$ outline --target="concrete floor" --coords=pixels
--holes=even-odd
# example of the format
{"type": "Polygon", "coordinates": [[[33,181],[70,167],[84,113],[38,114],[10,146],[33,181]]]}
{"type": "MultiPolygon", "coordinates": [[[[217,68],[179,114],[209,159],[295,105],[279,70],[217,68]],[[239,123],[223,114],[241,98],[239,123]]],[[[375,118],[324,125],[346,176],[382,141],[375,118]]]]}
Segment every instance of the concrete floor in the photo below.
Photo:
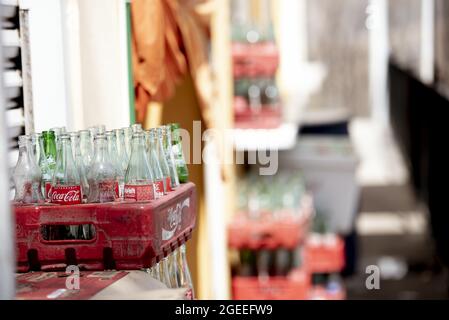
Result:
{"type": "MultiPolygon", "coordinates": [[[[388,216],[391,220],[407,221],[408,214],[422,215],[424,223],[419,224],[414,228],[390,229],[386,228],[384,232],[379,228],[371,231],[364,228],[358,236],[358,262],[356,275],[346,279],[346,283],[349,299],[448,299],[447,280],[447,274],[434,255],[433,241],[428,230],[427,215],[413,196],[411,188],[407,185],[362,187],[361,212],[359,219],[368,214],[373,218],[378,213],[381,220],[388,216]],[[379,265],[379,260],[383,257],[392,257],[405,265],[408,270],[405,276],[398,280],[389,279],[380,280],[380,290],[367,290],[365,283],[368,276],[365,271],[367,266],[374,265],[379,265]]],[[[385,273],[381,267],[381,275],[385,273]]]]}

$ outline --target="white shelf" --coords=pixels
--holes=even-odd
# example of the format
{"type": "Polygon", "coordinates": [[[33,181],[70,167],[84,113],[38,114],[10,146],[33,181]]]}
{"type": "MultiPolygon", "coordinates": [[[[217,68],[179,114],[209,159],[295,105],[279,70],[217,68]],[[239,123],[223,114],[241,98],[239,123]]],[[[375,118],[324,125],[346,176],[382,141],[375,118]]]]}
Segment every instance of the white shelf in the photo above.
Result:
{"type": "Polygon", "coordinates": [[[240,151],[276,150],[287,150],[292,149],[295,145],[298,132],[298,125],[295,124],[285,123],[278,128],[272,129],[233,129],[233,141],[235,150],[240,151]]]}

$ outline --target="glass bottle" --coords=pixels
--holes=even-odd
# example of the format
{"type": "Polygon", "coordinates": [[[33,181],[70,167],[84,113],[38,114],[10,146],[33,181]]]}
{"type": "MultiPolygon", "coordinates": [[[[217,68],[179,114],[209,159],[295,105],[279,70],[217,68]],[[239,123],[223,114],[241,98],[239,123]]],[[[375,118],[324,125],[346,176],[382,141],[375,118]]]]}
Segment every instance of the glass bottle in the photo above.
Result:
{"type": "Polygon", "coordinates": [[[88,172],[92,164],[93,158],[93,147],[91,139],[91,135],[89,131],[87,130],[83,130],[79,132],[80,140],[80,148],[81,156],[83,160],[86,171],[87,172],[88,172]]]}
{"type": "Polygon", "coordinates": [[[116,195],[118,199],[124,199],[124,186],[125,172],[122,165],[117,149],[117,145],[116,136],[113,131],[107,131],[106,134],[108,150],[108,156],[114,168],[116,177],[116,195]]]}
{"type": "Polygon", "coordinates": [[[149,163],[151,169],[153,174],[154,192],[156,200],[161,197],[165,194],[164,179],[163,173],[156,153],[154,141],[154,134],[150,131],[145,131],[146,150],[149,163]]]}
{"type": "Polygon", "coordinates": [[[154,195],[153,176],[145,150],[144,134],[141,132],[133,134],[131,156],[125,178],[125,200],[134,201],[150,201],[155,199],[154,195]]]}
{"type": "Polygon", "coordinates": [[[98,125],[95,127],[96,129],[97,134],[105,134],[106,132],[106,126],[104,125],[98,125]]]}
{"type": "Polygon", "coordinates": [[[171,180],[171,187],[172,189],[176,189],[179,185],[179,179],[176,168],[175,159],[171,142],[171,133],[170,128],[166,126],[163,126],[158,129],[161,130],[161,133],[164,146],[164,151],[167,162],[169,167],[171,180]]]}
{"type": "MultiPolygon", "coordinates": [[[[94,141],[97,134],[99,134],[98,129],[98,127],[94,127],[96,126],[88,128],[89,133],[90,145],[92,157],[92,161],[93,163],[94,155],[94,141]]],[[[91,164],[92,166],[92,163],[91,164]]]]}
{"type": "Polygon", "coordinates": [[[114,131],[117,145],[117,149],[119,161],[122,167],[123,172],[126,173],[126,172],[128,165],[129,160],[129,156],[126,149],[126,145],[124,131],[123,129],[116,129],[114,131]]]}
{"type": "Polygon", "coordinates": [[[128,156],[128,162],[131,155],[132,143],[132,138],[133,132],[131,128],[129,127],[124,127],[126,128],[122,128],[124,135],[125,143],[126,153],[128,156]]]}
{"type": "Polygon", "coordinates": [[[187,166],[183,152],[182,143],[180,133],[180,126],[177,122],[169,125],[170,127],[172,138],[172,146],[175,159],[175,162],[179,180],[180,183],[187,183],[189,174],[187,166]]]}
{"type": "Polygon", "coordinates": [[[87,173],[84,162],[81,152],[80,143],[80,134],[77,132],[70,133],[72,148],[73,155],[76,167],[78,171],[80,178],[82,189],[83,198],[83,202],[87,202],[87,196],[89,193],[89,184],[87,178],[87,173]]]}
{"type": "Polygon", "coordinates": [[[171,278],[170,275],[169,265],[168,262],[167,257],[164,257],[159,263],[158,265],[159,269],[159,277],[161,282],[165,284],[168,288],[176,288],[176,284],[173,283],[171,278]]]}
{"type": "Polygon", "coordinates": [[[95,138],[95,154],[93,163],[88,173],[88,179],[90,192],[88,198],[88,203],[99,203],[112,202],[117,199],[116,191],[117,187],[117,180],[116,171],[108,153],[108,148],[106,136],[102,134],[98,134],[95,138]]]}
{"type": "Polygon", "coordinates": [[[153,134],[154,139],[154,143],[156,147],[156,153],[162,172],[164,179],[164,184],[165,192],[167,193],[173,191],[171,183],[171,179],[170,170],[165,153],[162,140],[163,138],[161,129],[156,129],[154,128],[149,131],[153,134]]]}
{"type": "Polygon", "coordinates": [[[83,199],[81,182],[79,174],[74,161],[69,135],[64,134],[60,136],[60,149],[58,153],[53,177],[50,200],[52,203],[64,205],[70,205],[81,204],[83,199]]]}
{"type": "Polygon", "coordinates": [[[18,161],[13,172],[13,179],[15,187],[15,196],[14,201],[16,202],[25,204],[40,203],[44,202],[41,189],[41,172],[34,157],[32,145],[32,140],[30,136],[19,136],[19,154],[18,161]]]}
{"type": "Polygon", "coordinates": [[[52,184],[54,169],[55,171],[57,153],[56,148],[56,140],[55,135],[53,131],[44,131],[42,134],[42,144],[41,148],[43,151],[39,160],[39,166],[41,170],[42,175],[42,179],[41,186],[43,195],[46,200],[50,200],[50,193],[52,184]]]}
{"type": "Polygon", "coordinates": [[[60,127],[55,127],[49,130],[52,131],[53,131],[55,136],[56,149],[57,153],[58,154],[59,154],[60,146],[61,146],[60,141],[60,137],[62,133],[62,131],[60,127]]]}
{"type": "Polygon", "coordinates": [[[191,299],[192,301],[194,298],[194,291],[193,284],[190,273],[186,257],[186,246],[185,244],[181,246],[175,251],[175,254],[177,258],[178,267],[180,279],[178,281],[179,285],[184,288],[188,288],[187,294],[187,298],[191,299]]]}
{"type": "Polygon", "coordinates": [[[134,124],[131,126],[132,132],[133,134],[141,132],[143,132],[143,128],[141,124],[134,124]]]}
{"type": "Polygon", "coordinates": [[[33,154],[36,161],[39,166],[39,161],[41,157],[41,153],[44,151],[41,148],[42,134],[38,133],[35,133],[31,135],[32,140],[33,154]]]}

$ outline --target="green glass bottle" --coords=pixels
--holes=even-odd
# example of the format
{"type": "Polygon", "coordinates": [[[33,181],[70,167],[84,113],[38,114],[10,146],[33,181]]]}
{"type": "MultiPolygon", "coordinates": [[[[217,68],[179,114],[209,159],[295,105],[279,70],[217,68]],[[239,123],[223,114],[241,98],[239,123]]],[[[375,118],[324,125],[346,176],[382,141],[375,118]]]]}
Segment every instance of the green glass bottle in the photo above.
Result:
{"type": "Polygon", "coordinates": [[[42,155],[39,160],[39,164],[42,174],[42,190],[46,200],[48,200],[48,195],[50,190],[53,177],[53,173],[55,168],[56,162],[56,148],[56,137],[54,131],[45,131],[42,133],[43,147],[42,145],[43,151],[42,155]]]}
{"type": "Polygon", "coordinates": [[[172,146],[175,158],[175,162],[178,175],[180,183],[187,183],[189,179],[189,174],[182,147],[182,143],[180,133],[180,126],[177,122],[169,125],[172,135],[172,146]]]}

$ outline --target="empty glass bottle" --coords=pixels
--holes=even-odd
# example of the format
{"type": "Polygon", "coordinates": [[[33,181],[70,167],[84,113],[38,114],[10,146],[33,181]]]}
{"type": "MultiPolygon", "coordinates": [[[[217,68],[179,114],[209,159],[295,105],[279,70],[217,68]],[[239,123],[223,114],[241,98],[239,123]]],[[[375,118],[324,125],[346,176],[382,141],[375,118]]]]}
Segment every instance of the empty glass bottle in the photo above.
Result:
{"type": "Polygon", "coordinates": [[[117,149],[117,145],[116,136],[113,131],[107,131],[106,134],[108,150],[108,156],[114,168],[116,177],[116,195],[118,199],[124,199],[124,186],[125,172],[122,165],[117,149]]]}
{"type": "Polygon", "coordinates": [[[165,193],[173,191],[171,183],[171,178],[169,166],[167,162],[167,159],[165,155],[162,138],[162,130],[153,128],[153,129],[149,130],[151,131],[154,138],[154,143],[156,147],[156,153],[162,172],[164,179],[164,183],[165,193]]]}
{"type": "Polygon", "coordinates": [[[133,124],[131,127],[133,135],[134,133],[143,132],[143,128],[141,124],[133,124]]]}
{"type": "Polygon", "coordinates": [[[124,135],[126,152],[128,156],[128,162],[131,155],[132,143],[132,138],[133,132],[131,128],[129,127],[124,127],[126,128],[122,128],[124,135]]]}
{"type": "Polygon", "coordinates": [[[80,150],[83,160],[86,171],[87,172],[89,171],[90,167],[92,164],[94,154],[93,153],[93,145],[91,139],[91,133],[87,130],[83,130],[79,132],[80,138],[80,150]]]}
{"type": "Polygon", "coordinates": [[[150,131],[145,131],[145,136],[147,153],[149,164],[153,174],[154,192],[156,199],[161,197],[165,194],[164,179],[163,173],[156,153],[154,141],[154,134],[150,131]]]}
{"type": "Polygon", "coordinates": [[[52,131],[53,131],[55,135],[55,139],[57,155],[59,153],[60,147],[61,146],[60,141],[60,137],[62,133],[62,129],[59,127],[55,127],[49,130],[52,131]]]}
{"type": "Polygon", "coordinates": [[[180,183],[187,183],[189,174],[187,166],[183,152],[180,131],[180,126],[177,122],[169,125],[171,131],[172,139],[172,145],[175,161],[178,177],[180,183]]]}
{"type": "Polygon", "coordinates": [[[50,200],[50,193],[52,184],[54,169],[55,171],[57,153],[56,146],[55,135],[53,131],[44,131],[42,134],[42,144],[41,148],[42,150],[41,155],[39,161],[39,166],[41,171],[42,177],[41,187],[43,196],[46,200],[50,200]]]}
{"type": "Polygon", "coordinates": [[[85,167],[84,160],[81,153],[80,142],[80,134],[77,132],[70,133],[72,148],[73,155],[76,167],[78,171],[80,178],[82,189],[83,198],[83,202],[87,202],[87,196],[89,193],[89,184],[87,178],[87,172],[85,167]]]}
{"type": "Polygon", "coordinates": [[[118,156],[120,164],[121,164],[123,172],[126,173],[126,172],[128,165],[129,160],[129,156],[126,149],[126,145],[124,131],[123,129],[118,129],[114,130],[116,140],[118,156]]]}
{"type": "Polygon", "coordinates": [[[73,154],[70,141],[70,137],[65,134],[60,136],[60,142],[61,146],[57,156],[56,164],[52,184],[50,202],[57,204],[68,205],[81,204],[83,199],[81,182],[80,177],[73,158],[73,154]]]}
{"type": "Polygon", "coordinates": [[[179,185],[179,178],[177,172],[175,160],[175,157],[173,151],[171,140],[171,132],[170,128],[166,126],[159,127],[158,130],[161,130],[162,140],[163,140],[165,156],[169,167],[171,180],[171,188],[174,189],[178,187],[179,185]]]}
{"type": "Polygon", "coordinates": [[[98,134],[95,138],[95,154],[93,163],[88,173],[89,190],[88,203],[98,203],[113,202],[118,198],[116,194],[117,184],[117,180],[116,171],[108,153],[108,148],[106,136],[102,134],[98,134]]]}
{"type": "Polygon", "coordinates": [[[41,172],[34,157],[32,146],[32,140],[30,136],[19,136],[19,158],[13,173],[13,179],[15,187],[15,196],[14,201],[16,202],[25,204],[40,203],[44,202],[41,190],[41,172]]]}
{"type": "Polygon", "coordinates": [[[179,274],[180,278],[178,281],[180,287],[187,288],[189,289],[187,293],[187,298],[191,299],[193,300],[195,296],[194,293],[193,283],[191,277],[190,272],[187,261],[186,254],[186,245],[184,244],[177,249],[174,254],[175,254],[177,258],[179,274]]]}
{"type": "Polygon", "coordinates": [[[133,134],[131,156],[125,178],[125,200],[140,201],[147,201],[154,200],[154,195],[153,176],[145,150],[144,134],[141,132],[133,134]]]}
{"type": "Polygon", "coordinates": [[[38,166],[39,164],[39,160],[41,157],[41,153],[44,151],[41,149],[42,135],[41,133],[35,133],[31,135],[32,141],[33,153],[34,157],[37,162],[38,166]]]}

